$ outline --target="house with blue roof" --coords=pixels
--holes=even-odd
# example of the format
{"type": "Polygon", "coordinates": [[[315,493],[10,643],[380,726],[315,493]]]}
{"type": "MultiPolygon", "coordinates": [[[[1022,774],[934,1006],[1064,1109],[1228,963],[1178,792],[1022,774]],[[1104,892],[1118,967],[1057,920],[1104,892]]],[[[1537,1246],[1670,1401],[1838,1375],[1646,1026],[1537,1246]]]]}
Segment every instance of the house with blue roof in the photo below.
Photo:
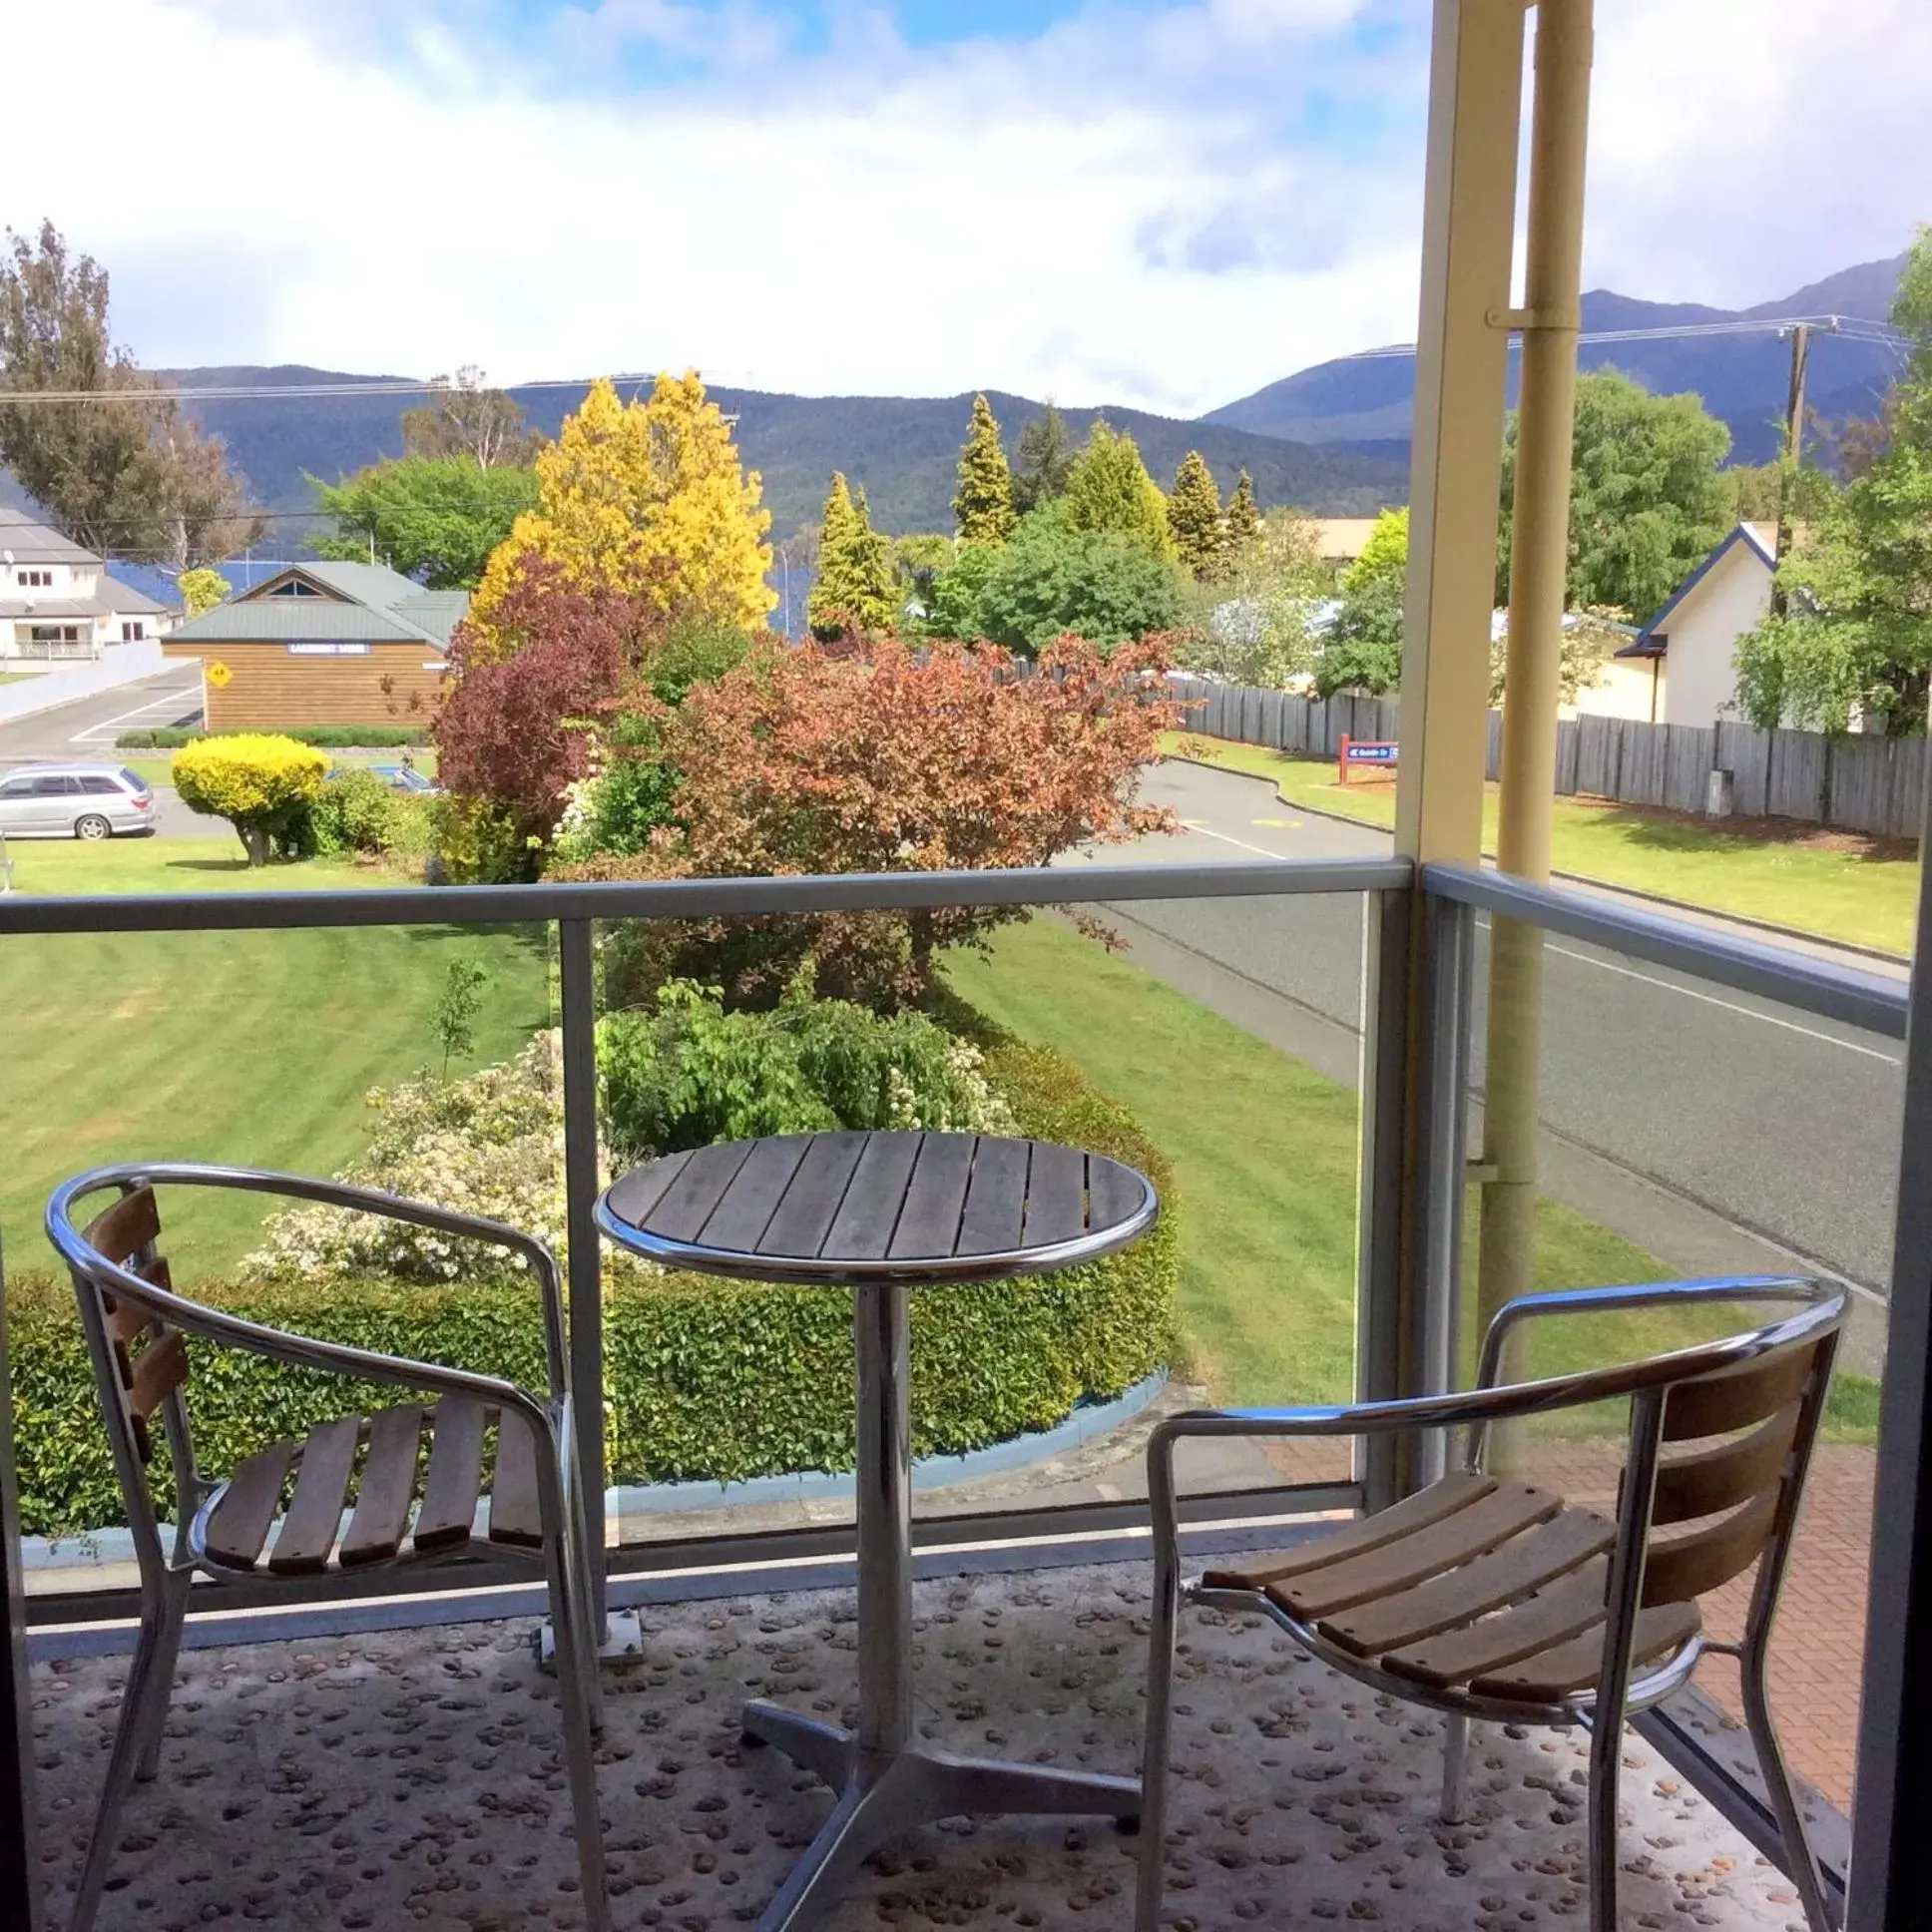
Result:
{"type": "Polygon", "coordinates": [[[1617,701],[1594,706],[1580,700],[1580,709],[1614,711],[1664,724],[1710,727],[1732,713],[1735,690],[1734,658],[1738,638],[1761,622],[1769,612],[1776,561],[1774,526],[1740,522],[1714,546],[1636,636],[1611,662],[1616,673],[1635,673],[1607,681],[1606,695],[1618,693],[1617,701]]]}

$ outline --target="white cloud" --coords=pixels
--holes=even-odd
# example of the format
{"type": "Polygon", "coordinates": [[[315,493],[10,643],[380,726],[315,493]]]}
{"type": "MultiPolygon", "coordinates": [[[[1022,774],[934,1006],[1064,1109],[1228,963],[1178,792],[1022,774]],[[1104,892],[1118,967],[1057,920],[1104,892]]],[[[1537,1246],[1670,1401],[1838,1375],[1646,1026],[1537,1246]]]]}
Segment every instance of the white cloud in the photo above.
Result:
{"type": "MultiPolygon", "coordinates": [[[[89,141],[12,144],[0,217],[22,228],[45,214],[114,272],[117,328],[149,364],[281,360],[422,373],[476,360],[501,380],[695,362],[717,381],[809,392],[943,393],[979,384],[1192,413],[1327,355],[1413,332],[1427,7],[1419,0],[1215,0],[1149,16],[1095,9],[1026,43],[908,50],[882,15],[851,13],[826,58],[786,55],[790,32],[770,10],[626,0],[570,10],[536,34],[474,4],[438,11],[330,4],[76,0],[26,12],[10,29],[10,57],[26,72],[66,72],[85,43],[89,141]],[[701,63],[695,79],[630,73],[636,60],[701,63]]],[[[1907,123],[1927,24],[1904,0],[1843,0],[1823,30],[1792,0],[1758,14],[1742,0],[1611,0],[1601,10],[1590,247],[1594,278],[1655,296],[1750,301],[1901,242],[1925,156],[1907,123]]]]}

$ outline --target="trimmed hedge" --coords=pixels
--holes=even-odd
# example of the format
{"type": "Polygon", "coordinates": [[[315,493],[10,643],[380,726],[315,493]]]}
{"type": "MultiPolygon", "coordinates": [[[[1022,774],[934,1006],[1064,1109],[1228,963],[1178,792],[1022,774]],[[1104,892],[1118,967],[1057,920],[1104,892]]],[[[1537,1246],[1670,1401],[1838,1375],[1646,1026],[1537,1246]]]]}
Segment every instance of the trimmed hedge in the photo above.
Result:
{"type": "MultiPolygon", "coordinates": [[[[280,734],[317,748],[395,748],[426,745],[433,741],[429,726],[398,727],[357,725],[294,726],[278,727],[280,734]]],[[[124,731],[117,736],[116,745],[120,749],[178,748],[207,737],[236,735],[259,727],[234,727],[214,732],[198,727],[151,727],[124,731]]]]}
{"type": "MultiPolygon", "coordinates": [[[[1157,1228],[1133,1248],[1073,1270],[990,1285],[920,1290],[912,1300],[913,1433],[915,1454],[959,1453],[1057,1423],[1082,1401],[1117,1396],[1168,1359],[1179,1254],[1167,1165],[1123,1109],[1094,1093],[1071,1063],[1051,1050],[1006,1043],[991,1051],[987,1073],[1010,1100],[1024,1132],[1104,1151],[1148,1172],[1169,1207],[1157,1228]]],[[[611,1481],[731,1480],[798,1470],[849,1470],[854,1460],[850,1296],[833,1290],[672,1274],[608,1287],[605,1320],[608,1459],[611,1481]]],[[[21,1523],[26,1533],[69,1536],[123,1519],[71,1291],[64,1278],[12,1276],[7,1311],[21,1523]]],[[[261,1320],[376,1349],[500,1373],[541,1388],[544,1375],[539,1305],[529,1282],[513,1280],[492,1287],[402,1288],[376,1280],[337,1283],[324,1297],[304,1288],[186,1281],[185,1291],[261,1320]]],[[[358,1407],[399,1400],[399,1391],[360,1387],[258,1358],[197,1345],[189,1392],[201,1459],[219,1472],[264,1444],[358,1407]]],[[[156,1484],[167,1494],[165,1450],[157,1449],[156,1484]]]]}

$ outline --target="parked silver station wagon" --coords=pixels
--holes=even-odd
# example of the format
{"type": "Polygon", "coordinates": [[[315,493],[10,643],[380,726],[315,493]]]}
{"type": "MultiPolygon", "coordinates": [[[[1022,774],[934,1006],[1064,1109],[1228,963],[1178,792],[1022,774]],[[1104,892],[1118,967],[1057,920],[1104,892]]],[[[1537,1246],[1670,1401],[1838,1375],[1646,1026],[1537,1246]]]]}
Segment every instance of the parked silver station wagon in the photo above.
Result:
{"type": "Polygon", "coordinates": [[[157,823],[154,794],[148,783],[129,767],[106,763],[50,762],[0,769],[0,833],[10,837],[72,837],[97,841],[118,834],[153,833],[157,823]]]}

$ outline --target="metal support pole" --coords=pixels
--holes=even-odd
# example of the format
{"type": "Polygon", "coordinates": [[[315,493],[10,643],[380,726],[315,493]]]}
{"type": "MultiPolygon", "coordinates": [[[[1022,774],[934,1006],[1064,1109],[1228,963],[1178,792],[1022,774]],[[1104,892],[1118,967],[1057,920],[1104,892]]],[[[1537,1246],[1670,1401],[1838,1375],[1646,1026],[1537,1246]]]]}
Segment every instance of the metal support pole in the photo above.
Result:
{"type": "Polygon", "coordinates": [[[1905,1060],[1905,1088],[1885,1370],[1880,1412],[1867,1620],[1846,1932],[1906,1932],[1923,1924],[1927,1900],[1932,1898],[1932,801],[1929,797],[1921,844],[1921,881],[1905,1060]]]}
{"type": "Polygon", "coordinates": [[[605,1465],[602,1339],[602,1279],[600,1237],[593,1214],[599,1187],[595,961],[591,920],[567,917],[559,921],[562,1064],[567,1219],[567,1276],[570,1358],[578,1476],[589,1505],[591,1589],[594,1621],[601,1641],[608,1637],[604,1510],[605,1465]]]}
{"type": "MultiPolygon", "coordinates": [[[[1549,878],[1562,633],[1568,561],[1569,510],[1580,300],[1584,185],[1592,44],[1592,0],[1538,0],[1525,308],[1495,318],[1523,332],[1498,857],[1503,869],[1540,882],[1549,878]]],[[[1542,936],[1534,927],[1498,918],[1492,926],[1484,1158],[1497,1177],[1485,1185],[1481,1212],[1479,1320],[1533,1286],[1537,1112],[1541,1034],[1542,936]]],[[[1507,1461],[1507,1432],[1497,1432],[1497,1449],[1507,1461]]]]}
{"type": "MultiPolygon", "coordinates": [[[[1446,1392],[1460,1384],[1461,1290],[1475,918],[1471,907],[1425,896],[1422,905],[1421,1009],[1424,1029],[1417,1056],[1420,1086],[1415,1105],[1416,1130],[1420,1138],[1415,1217],[1418,1230],[1421,1320],[1417,1374],[1420,1393],[1446,1392]]],[[[1448,1441],[1439,1431],[1423,1438],[1422,1480],[1433,1480],[1444,1472],[1448,1441]]]]}
{"type": "Polygon", "coordinates": [[[896,1282],[857,1284],[852,1291],[857,1384],[856,1511],[859,1616],[857,1777],[865,1783],[868,1759],[880,1766],[912,1744],[912,1593],[909,1419],[909,1325],[906,1287],[896,1282]]]}
{"type": "Polygon", "coordinates": [[[38,1807],[34,1797],[31,1699],[27,1653],[20,1520],[13,1453],[11,1387],[4,1320],[4,1256],[0,1256],[0,1561],[4,1562],[7,1623],[5,1648],[0,1648],[0,1925],[35,1932],[44,1924],[38,1856],[38,1807]]]}
{"type": "MultiPolygon", "coordinates": [[[[1413,890],[1376,894],[1366,898],[1359,1132],[1357,1398],[1367,1403],[1422,1391],[1410,1385],[1418,1316],[1413,1297],[1405,1294],[1405,1183],[1413,1158],[1410,1108],[1411,1061],[1413,890]]],[[[1356,1442],[1356,1475],[1363,1485],[1365,1508],[1372,1513],[1397,1500],[1412,1485],[1403,1454],[1404,1438],[1376,1433],[1356,1442]]]]}

